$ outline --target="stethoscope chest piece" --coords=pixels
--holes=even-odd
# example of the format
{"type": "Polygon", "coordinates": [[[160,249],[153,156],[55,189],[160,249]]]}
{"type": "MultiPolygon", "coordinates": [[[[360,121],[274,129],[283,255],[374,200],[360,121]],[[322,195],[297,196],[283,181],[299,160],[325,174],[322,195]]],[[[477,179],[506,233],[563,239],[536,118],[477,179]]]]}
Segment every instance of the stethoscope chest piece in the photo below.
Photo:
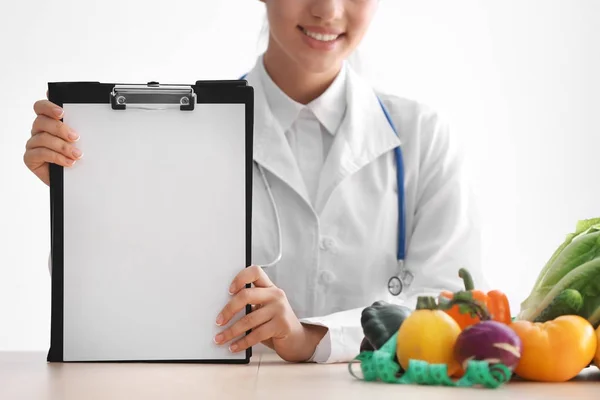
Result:
{"type": "Polygon", "coordinates": [[[400,295],[404,289],[411,285],[414,278],[413,274],[405,268],[404,263],[401,259],[398,263],[398,274],[391,277],[388,281],[388,290],[391,295],[396,296],[400,295]]]}
{"type": "Polygon", "coordinates": [[[388,284],[388,289],[390,293],[394,296],[397,296],[403,291],[404,285],[401,279],[397,276],[394,276],[389,279],[388,284]]]}

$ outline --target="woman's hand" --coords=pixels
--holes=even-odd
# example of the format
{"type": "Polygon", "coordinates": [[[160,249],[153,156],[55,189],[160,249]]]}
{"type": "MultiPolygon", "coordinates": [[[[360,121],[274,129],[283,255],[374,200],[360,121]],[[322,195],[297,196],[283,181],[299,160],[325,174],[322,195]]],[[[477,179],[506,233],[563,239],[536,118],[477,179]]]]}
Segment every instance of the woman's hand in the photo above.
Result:
{"type": "Polygon", "coordinates": [[[221,326],[228,323],[234,315],[243,310],[249,304],[253,306],[253,311],[216,336],[214,341],[218,344],[226,344],[248,331],[253,331],[230,344],[231,352],[240,352],[261,342],[276,351],[282,359],[292,362],[302,362],[308,360],[327,331],[324,327],[309,325],[304,325],[298,320],[289,303],[283,290],[274,285],[263,270],[257,266],[250,266],[239,273],[234,280],[229,290],[233,297],[217,317],[217,325],[221,326]],[[247,288],[246,284],[253,284],[254,287],[247,288]]]}
{"type": "Polygon", "coordinates": [[[70,127],[60,121],[64,112],[62,108],[47,100],[40,100],[34,103],[34,110],[37,116],[32,125],[31,136],[26,143],[26,150],[23,157],[25,165],[40,179],[47,185],[50,185],[49,172],[49,163],[53,163],[65,167],[71,167],[82,155],[81,151],[73,144],[80,138],[70,127]]]}

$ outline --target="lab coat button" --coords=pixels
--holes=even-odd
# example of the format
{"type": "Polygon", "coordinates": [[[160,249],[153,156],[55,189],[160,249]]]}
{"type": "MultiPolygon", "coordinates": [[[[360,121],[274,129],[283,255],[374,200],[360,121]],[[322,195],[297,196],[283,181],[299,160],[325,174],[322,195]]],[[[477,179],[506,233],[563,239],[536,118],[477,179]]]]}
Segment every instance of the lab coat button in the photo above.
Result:
{"type": "Polygon", "coordinates": [[[321,284],[326,285],[328,285],[332,283],[335,279],[335,274],[331,271],[325,270],[320,272],[320,280],[321,284]]]}
{"type": "Polygon", "coordinates": [[[336,243],[334,239],[327,237],[321,239],[320,248],[323,250],[330,250],[334,249],[336,243]]]}
{"type": "Polygon", "coordinates": [[[320,241],[320,249],[325,250],[326,248],[325,240],[323,237],[320,241]]]}

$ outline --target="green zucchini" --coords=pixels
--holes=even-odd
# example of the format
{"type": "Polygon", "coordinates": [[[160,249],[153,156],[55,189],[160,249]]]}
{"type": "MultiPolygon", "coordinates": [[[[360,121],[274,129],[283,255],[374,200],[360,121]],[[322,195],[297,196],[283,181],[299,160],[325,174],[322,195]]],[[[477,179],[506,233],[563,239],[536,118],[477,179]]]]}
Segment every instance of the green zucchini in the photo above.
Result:
{"type": "Polygon", "coordinates": [[[583,298],[580,292],[574,289],[565,289],[556,296],[545,309],[541,312],[539,316],[534,319],[534,322],[544,322],[552,320],[562,315],[578,315],[583,305],[583,298]]]}

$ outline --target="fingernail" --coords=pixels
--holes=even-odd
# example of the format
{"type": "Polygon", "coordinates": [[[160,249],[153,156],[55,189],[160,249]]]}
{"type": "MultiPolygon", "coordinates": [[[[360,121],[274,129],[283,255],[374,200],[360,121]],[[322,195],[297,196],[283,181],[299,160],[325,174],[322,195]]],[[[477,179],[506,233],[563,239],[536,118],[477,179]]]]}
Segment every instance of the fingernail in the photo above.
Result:
{"type": "Polygon", "coordinates": [[[54,112],[57,117],[61,117],[63,114],[64,110],[61,108],[54,108],[54,112]]]}
{"type": "Polygon", "coordinates": [[[238,348],[238,345],[236,344],[232,344],[229,348],[229,349],[231,352],[235,352],[238,348]]]}
{"type": "Polygon", "coordinates": [[[70,131],[68,135],[69,139],[75,141],[79,140],[79,136],[75,131],[71,130],[70,131]]]}
{"type": "Polygon", "coordinates": [[[221,334],[219,334],[215,336],[214,341],[217,344],[221,343],[223,340],[223,335],[221,334]]]}
{"type": "Polygon", "coordinates": [[[67,158],[66,163],[71,166],[72,165],[76,162],[74,161],[76,160],[68,159],[67,158]]]}
{"type": "Polygon", "coordinates": [[[222,314],[217,315],[216,324],[220,326],[221,325],[223,324],[224,319],[222,314]]]}
{"type": "Polygon", "coordinates": [[[234,293],[235,287],[233,283],[229,288],[228,290],[230,295],[233,295],[234,293]]]}
{"type": "Polygon", "coordinates": [[[72,153],[76,158],[80,158],[82,155],[82,154],[81,150],[80,150],[76,148],[72,151],[72,153]]]}

